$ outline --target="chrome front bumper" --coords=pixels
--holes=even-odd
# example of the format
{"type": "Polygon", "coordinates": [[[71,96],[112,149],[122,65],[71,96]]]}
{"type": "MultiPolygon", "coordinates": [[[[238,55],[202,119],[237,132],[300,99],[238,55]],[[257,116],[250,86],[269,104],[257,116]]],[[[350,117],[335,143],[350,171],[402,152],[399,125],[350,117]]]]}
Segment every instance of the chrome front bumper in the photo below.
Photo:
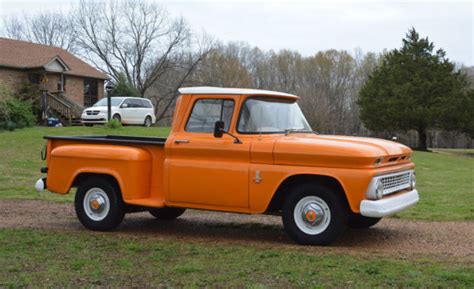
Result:
{"type": "Polygon", "coordinates": [[[419,200],[419,196],[418,192],[415,188],[414,190],[408,192],[391,195],[383,198],[379,200],[363,200],[360,205],[360,214],[367,217],[371,217],[378,218],[391,215],[406,209],[416,204],[419,200]]]}

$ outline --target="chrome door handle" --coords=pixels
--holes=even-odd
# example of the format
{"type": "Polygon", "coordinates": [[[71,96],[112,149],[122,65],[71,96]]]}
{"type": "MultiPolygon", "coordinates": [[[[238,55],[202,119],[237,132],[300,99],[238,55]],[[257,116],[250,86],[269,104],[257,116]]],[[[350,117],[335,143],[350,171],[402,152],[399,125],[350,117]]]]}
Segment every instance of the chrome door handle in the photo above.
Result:
{"type": "Polygon", "coordinates": [[[177,139],[173,142],[177,144],[183,143],[181,144],[188,143],[189,143],[189,140],[185,139],[177,139]]]}

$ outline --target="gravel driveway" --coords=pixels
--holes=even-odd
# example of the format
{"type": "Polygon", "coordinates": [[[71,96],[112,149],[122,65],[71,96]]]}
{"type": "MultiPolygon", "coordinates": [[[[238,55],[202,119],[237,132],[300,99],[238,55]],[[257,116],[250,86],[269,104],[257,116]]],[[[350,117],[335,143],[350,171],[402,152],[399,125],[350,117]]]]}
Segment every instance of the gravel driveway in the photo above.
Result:
{"type": "MultiPolygon", "coordinates": [[[[145,212],[127,215],[122,225],[118,231],[104,234],[116,234],[165,240],[179,240],[203,243],[226,244],[241,244],[271,248],[289,248],[301,250],[356,253],[387,253],[400,255],[431,254],[460,258],[469,262],[474,262],[474,222],[465,221],[451,222],[436,222],[412,221],[386,218],[372,228],[363,230],[348,230],[332,247],[305,247],[294,244],[285,234],[282,227],[280,217],[259,215],[247,215],[190,210],[174,222],[159,222],[145,212]]],[[[37,228],[58,231],[82,231],[86,233],[92,233],[82,227],[76,218],[72,204],[61,204],[50,202],[40,201],[0,200],[0,228],[37,228]]]]}

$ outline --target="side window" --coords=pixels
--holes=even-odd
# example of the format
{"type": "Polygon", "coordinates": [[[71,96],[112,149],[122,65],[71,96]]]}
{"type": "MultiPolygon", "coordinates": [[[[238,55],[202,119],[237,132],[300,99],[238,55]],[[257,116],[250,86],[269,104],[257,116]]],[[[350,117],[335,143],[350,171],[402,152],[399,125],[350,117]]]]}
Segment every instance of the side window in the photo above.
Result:
{"type": "Polygon", "coordinates": [[[127,104],[127,108],[132,108],[133,106],[132,102],[131,104],[131,99],[127,99],[122,103],[122,107],[124,104],[127,104]]]}
{"type": "Polygon", "coordinates": [[[201,132],[212,133],[214,130],[215,122],[221,120],[225,122],[225,128],[226,132],[229,129],[233,111],[234,107],[234,100],[214,99],[201,99],[196,101],[193,108],[190,116],[186,125],[185,130],[189,132],[201,132]]]}
{"type": "Polygon", "coordinates": [[[142,107],[147,108],[152,108],[151,102],[149,100],[141,99],[142,107]]]}

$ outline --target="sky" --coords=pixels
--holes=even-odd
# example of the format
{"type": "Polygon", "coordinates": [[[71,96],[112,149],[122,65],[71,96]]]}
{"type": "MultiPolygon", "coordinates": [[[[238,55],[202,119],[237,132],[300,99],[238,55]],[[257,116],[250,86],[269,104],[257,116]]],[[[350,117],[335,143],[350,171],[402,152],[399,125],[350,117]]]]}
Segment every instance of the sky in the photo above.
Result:
{"type": "MultiPolygon", "coordinates": [[[[428,36],[435,44],[437,48],[444,48],[449,58],[459,64],[474,66],[474,1],[327,1],[222,1],[159,1],[168,11],[171,16],[184,18],[196,32],[204,32],[222,41],[243,41],[266,50],[293,49],[308,57],[322,50],[331,49],[343,49],[353,52],[357,49],[367,52],[381,52],[385,49],[399,48],[402,40],[409,28],[414,27],[422,37],[428,36]]],[[[31,14],[39,11],[52,10],[67,10],[73,5],[78,5],[79,0],[0,0],[0,16],[31,14]]]]}

